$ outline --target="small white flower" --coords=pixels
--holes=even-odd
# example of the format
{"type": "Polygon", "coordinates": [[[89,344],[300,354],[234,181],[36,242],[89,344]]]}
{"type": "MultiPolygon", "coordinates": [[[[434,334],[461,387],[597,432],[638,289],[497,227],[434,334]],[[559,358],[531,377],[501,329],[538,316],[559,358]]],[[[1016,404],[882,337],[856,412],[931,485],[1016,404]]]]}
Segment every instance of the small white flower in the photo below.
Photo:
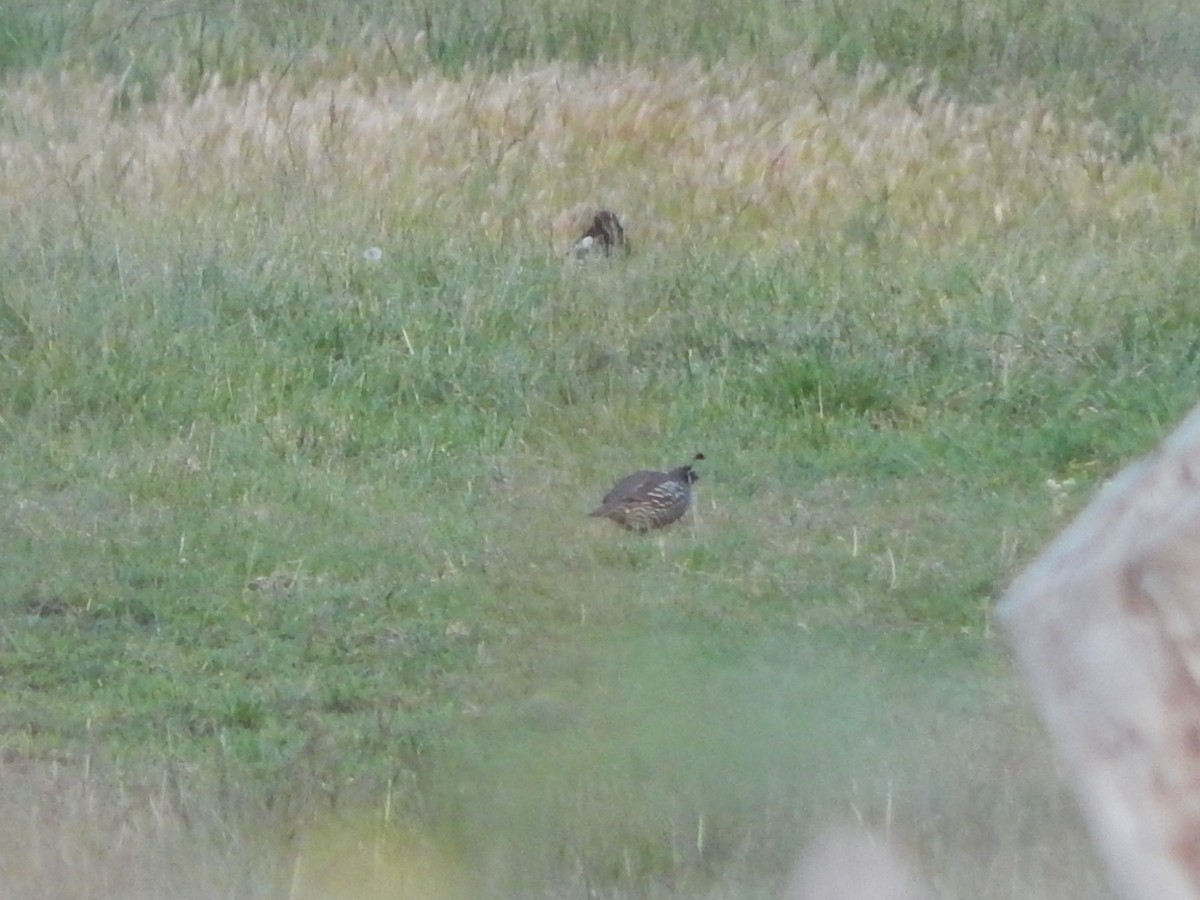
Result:
{"type": "Polygon", "coordinates": [[[1075,483],[1075,478],[1068,478],[1060,482],[1052,478],[1048,478],[1045,484],[1051,495],[1052,509],[1056,515],[1060,515],[1064,512],[1069,494],[1075,483]]]}
{"type": "Polygon", "coordinates": [[[381,261],[383,254],[382,248],[377,247],[369,247],[362,252],[362,258],[368,262],[375,263],[381,261]]]}

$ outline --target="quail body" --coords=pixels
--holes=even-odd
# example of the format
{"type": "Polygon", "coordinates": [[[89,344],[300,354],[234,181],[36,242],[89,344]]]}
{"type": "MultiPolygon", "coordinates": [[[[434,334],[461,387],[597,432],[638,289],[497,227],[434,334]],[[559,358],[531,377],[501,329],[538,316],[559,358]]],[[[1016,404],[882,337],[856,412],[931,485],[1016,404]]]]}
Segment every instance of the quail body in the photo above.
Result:
{"type": "MultiPolygon", "coordinates": [[[[690,507],[692,500],[692,485],[700,478],[690,463],[667,472],[644,470],[632,474],[619,481],[604,497],[599,507],[589,513],[590,516],[608,518],[627,529],[641,533],[666,526],[678,520],[690,507]]],[[[692,461],[705,459],[701,452],[692,461]]]]}
{"type": "Polygon", "coordinates": [[[595,214],[592,224],[577,241],[572,248],[576,259],[583,259],[597,252],[602,252],[605,257],[610,256],[614,248],[629,253],[629,248],[623,227],[615,213],[607,210],[600,210],[595,214]]]}

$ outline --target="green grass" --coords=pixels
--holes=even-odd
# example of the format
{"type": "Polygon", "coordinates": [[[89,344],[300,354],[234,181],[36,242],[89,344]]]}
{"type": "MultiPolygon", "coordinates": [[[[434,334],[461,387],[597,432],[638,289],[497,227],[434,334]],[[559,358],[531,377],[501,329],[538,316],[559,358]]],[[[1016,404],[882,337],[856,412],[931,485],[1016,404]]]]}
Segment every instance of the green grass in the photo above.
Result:
{"type": "Polygon", "coordinates": [[[899,836],[941,889],[958,896],[1102,895],[1098,873],[990,621],[990,603],[1102,481],[1149,448],[1195,401],[1200,252],[1196,251],[1189,14],[1165,3],[1116,19],[1108,6],[759,4],[493,5],[339,5],[159,8],[98,2],[5,6],[0,21],[5,202],[13,223],[0,242],[0,677],[0,879],[32,896],[339,896],[448,896],[775,897],[801,842],[829,820],[865,821],[899,836]],[[704,451],[696,514],[662,535],[632,536],[584,515],[617,478],[636,468],[675,466],[704,451]],[[561,255],[575,209],[617,198],[636,250],[630,258],[578,266],[561,255]],[[836,67],[797,65],[800,50],[839,54],[836,67]]]}
{"type": "MultiPolygon", "coordinates": [[[[194,273],[64,263],[52,277],[17,268],[6,282],[13,329],[5,353],[3,506],[4,743],[20,756],[91,755],[107,771],[146,770],[181,761],[252,785],[256,802],[293,811],[300,797],[332,795],[340,810],[391,803],[451,840],[472,867],[493,856],[503,891],[533,890],[528,880],[570,878],[633,895],[665,877],[694,892],[739,873],[781,872],[821,809],[878,820],[894,801],[918,843],[941,833],[916,824],[938,794],[907,766],[929,753],[930,725],[899,726],[961,709],[966,742],[1014,691],[989,623],[989,603],[1059,523],[1045,479],[1107,477],[1188,405],[1195,372],[1187,329],[1154,327],[1189,313],[1183,282],[1135,315],[1116,306],[1156,270],[1145,254],[1110,254],[1097,279],[1114,298],[1103,314],[1067,301],[1078,275],[1061,272],[1027,306],[999,307],[980,285],[1019,278],[1032,261],[1013,257],[908,263],[898,284],[879,284],[880,264],[818,258],[751,269],[725,258],[577,269],[545,257],[417,251],[378,267],[350,258],[330,269],[299,253],[283,279],[253,275],[230,248],[209,248],[194,273]],[[697,523],[643,540],[582,516],[608,484],[631,466],[676,464],[698,449],[706,452],[697,523]],[[996,346],[1021,348],[1000,375],[996,346]]],[[[946,773],[948,782],[975,777],[965,757],[946,773]]]]}

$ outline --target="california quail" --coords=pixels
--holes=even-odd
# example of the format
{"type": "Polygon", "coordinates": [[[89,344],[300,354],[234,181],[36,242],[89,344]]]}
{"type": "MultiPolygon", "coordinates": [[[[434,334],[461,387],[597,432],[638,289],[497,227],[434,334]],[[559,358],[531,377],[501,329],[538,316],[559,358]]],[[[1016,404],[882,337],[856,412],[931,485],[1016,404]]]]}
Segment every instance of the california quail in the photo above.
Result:
{"type": "Polygon", "coordinates": [[[577,259],[583,259],[599,248],[605,257],[610,256],[614,247],[628,253],[630,249],[626,239],[624,230],[616,214],[607,210],[600,210],[595,215],[591,225],[573,246],[573,253],[577,259]]]}
{"type": "MultiPolygon", "coordinates": [[[[627,529],[641,533],[666,526],[678,520],[690,507],[692,496],[691,486],[700,478],[690,463],[667,472],[643,470],[628,476],[617,483],[604,497],[600,506],[588,514],[594,517],[607,517],[627,529]]],[[[705,459],[704,455],[698,452],[693,461],[705,459]]]]}

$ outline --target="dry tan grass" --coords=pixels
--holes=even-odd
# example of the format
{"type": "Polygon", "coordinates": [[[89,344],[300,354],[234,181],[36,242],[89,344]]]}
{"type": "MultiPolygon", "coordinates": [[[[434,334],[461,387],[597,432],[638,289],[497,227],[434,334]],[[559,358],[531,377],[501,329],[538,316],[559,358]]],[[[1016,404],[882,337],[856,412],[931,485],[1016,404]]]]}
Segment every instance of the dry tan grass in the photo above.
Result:
{"type": "Polygon", "coordinates": [[[721,240],[734,246],[787,248],[817,240],[865,245],[902,240],[929,249],[1032,226],[1119,234],[1190,223],[1196,206],[1197,151],[1187,140],[1162,141],[1158,162],[1119,159],[1113,135],[1083,109],[1064,119],[1035,97],[1013,95],[986,106],[964,106],[918,75],[891,77],[881,68],[863,69],[855,79],[839,75],[832,65],[800,57],[774,73],[744,66],[583,69],[560,63],[510,74],[449,79],[435,74],[373,80],[266,75],[232,87],[212,79],[192,98],[177,79],[162,85],[155,99],[114,113],[122,86],[74,75],[23,78],[2,93],[9,124],[0,140],[4,211],[32,224],[31,212],[57,201],[70,210],[115,209],[122,215],[155,219],[174,209],[252,209],[270,192],[291,192],[308,215],[376,227],[382,240],[399,240],[409,227],[440,228],[498,240],[550,241],[558,250],[574,238],[592,205],[606,205],[626,216],[638,247],[721,240]]]}
{"type": "MultiPolygon", "coordinates": [[[[169,772],[138,784],[113,784],[78,762],[20,759],[10,754],[0,765],[0,882],[3,895],[32,900],[175,897],[184,900],[336,900],[472,898],[524,896],[509,885],[514,868],[527,873],[518,884],[543,884],[538,896],[573,898],[593,889],[571,858],[548,861],[542,842],[557,846],[558,835],[534,829],[518,814],[482,846],[456,851],[457,843],[394,820],[387,804],[361,803],[335,809],[309,798],[268,811],[230,785],[221,787],[202,775],[169,772]]],[[[837,810],[798,809],[783,795],[763,810],[763,821],[739,835],[707,834],[706,823],[675,807],[663,814],[672,822],[669,835],[656,832],[661,816],[640,824],[682,856],[736,839],[721,870],[704,875],[680,862],[682,884],[618,884],[596,894],[620,900],[636,897],[774,898],[824,900],[845,896],[924,897],[917,879],[931,883],[938,897],[1024,898],[1109,897],[1072,811],[1058,792],[1041,739],[1013,726],[1025,720],[1011,711],[996,721],[959,724],[951,713],[937,734],[911,736],[922,747],[942,740],[946,749],[906,767],[920,769],[894,783],[888,771],[872,772],[835,789],[844,797],[837,810]],[[818,840],[808,846],[787,889],[769,872],[754,871],[758,843],[772,841],[769,830],[809,816],[818,840]],[[898,859],[873,838],[842,831],[824,832],[829,821],[869,822],[901,847],[898,859]]],[[[620,838],[627,811],[614,807],[586,826],[593,840],[555,850],[582,857],[620,838]]],[[[644,810],[638,796],[595,773],[585,792],[613,792],[636,810],[644,810]]],[[[557,802],[548,811],[561,829],[572,825],[557,802]]],[[[643,847],[636,827],[624,833],[634,848],[643,847]]],[[[545,801],[545,787],[533,789],[545,801]]]]}
{"type": "Polygon", "coordinates": [[[308,802],[303,811],[293,810],[282,826],[249,799],[188,773],[165,772],[156,782],[135,784],[129,778],[119,785],[91,772],[85,760],[28,760],[8,753],[0,768],[0,895],[28,900],[84,900],[109,896],[132,900],[172,897],[190,900],[285,898],[289,900],[371,900],[375,898],[435,900],[473,895],[461,866],[419,831],[374,814],[337,815],[308,802]]]}
{"type": "Polygon", "coordinates": [[[115,788],[92,776],[84,763],[24,760],[9,756],[0,765],[0,882],[4,896],[36,900],[68,900],[99,897],[146,898],[174,897],[195,900],[223,897],[256,898],[279,895],[287,876],[285,859],[276,845],[248,846],[225,829],[232,823],[212,821],[215,805],[209,800],[202,808],[181,796],[179,783],[167,776],[153,788],[115,788]]]}

